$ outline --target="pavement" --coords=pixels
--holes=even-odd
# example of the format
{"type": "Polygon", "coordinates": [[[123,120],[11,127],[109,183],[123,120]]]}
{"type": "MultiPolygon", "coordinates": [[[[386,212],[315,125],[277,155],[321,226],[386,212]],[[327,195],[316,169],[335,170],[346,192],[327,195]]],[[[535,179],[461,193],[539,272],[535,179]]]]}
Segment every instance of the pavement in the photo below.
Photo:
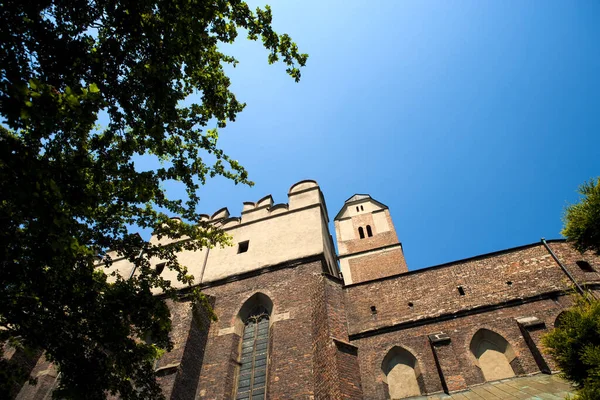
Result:
{"type": "Polygon", "coordinates": [[[443,400],[448,400],[452,399],[459,400],[504,399],[551,400],[564,400],[567,395],[575,393],[573,387],[557,375],[539,374],[532,376],[513,378],[492,382],[486,383],[482,385],[476,386],[464,391],[454,393],[450,395],[444,394],[440,394],[429,396],[412,397],[411,400],[443,400]]]}

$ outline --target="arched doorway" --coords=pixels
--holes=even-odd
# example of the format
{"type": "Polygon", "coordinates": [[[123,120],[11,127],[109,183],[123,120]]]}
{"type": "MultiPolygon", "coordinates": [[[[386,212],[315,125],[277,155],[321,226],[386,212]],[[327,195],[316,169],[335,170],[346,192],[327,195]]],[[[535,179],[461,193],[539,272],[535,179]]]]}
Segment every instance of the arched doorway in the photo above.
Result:
{"type": "Polygon", "coordinates": [[[481,369],[486,381],[490,381],[514,377],[515,373],[510,364],[511,361],[515,359],[515,354],[510,344],[500,335],[492,331],[485,329],[480,329],[472,338],[470,346],[471,351],[477,360],[478,365],[481,369]]]}
{"type": "Polygon", "coordinates": [[[401,399],[407,397],[420,395],[421,393],[417,378],[419,377],[420,373],[416,359],[412,353],[402,347],[394,346],[385,357],[382,363],[382,370],[385,376],[384,380],[388,386],[389,394],[391,399],[401,399]]]}

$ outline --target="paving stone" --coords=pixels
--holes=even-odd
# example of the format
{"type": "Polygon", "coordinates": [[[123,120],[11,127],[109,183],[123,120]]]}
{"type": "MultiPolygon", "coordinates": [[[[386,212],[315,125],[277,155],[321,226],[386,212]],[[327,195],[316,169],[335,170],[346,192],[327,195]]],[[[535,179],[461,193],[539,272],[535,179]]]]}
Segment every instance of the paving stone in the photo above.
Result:
{"type": "Polygon", "coordinates": [[[559,376],[539,374],[533,376],[513,378],[489,383],[483,385],[477,386],[465,391],[454,393],[450,395],[440,394],[434,396],[411,398],[411,400],[482,400],[486,399],[527,400],[564,400],[568,394],[572,394],[574,390],[571,385],[564,381],[559,376]]]}

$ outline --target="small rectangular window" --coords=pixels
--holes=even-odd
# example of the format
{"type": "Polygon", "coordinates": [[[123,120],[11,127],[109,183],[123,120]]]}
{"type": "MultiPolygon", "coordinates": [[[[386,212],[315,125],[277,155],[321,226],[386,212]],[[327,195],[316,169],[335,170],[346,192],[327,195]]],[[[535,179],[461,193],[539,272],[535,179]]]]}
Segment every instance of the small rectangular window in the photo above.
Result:
{"type": "Polygon", "coordinates": [[[246,241],[238,243],[238,254],[247,252],[249,247],[249,241],[246,241]]]}
{"type": "Polygon", "coordinates": [[[462,286],[458,286],[457,288],[460,295],[463,296],[465,295],[465,292],[462,286]]]}

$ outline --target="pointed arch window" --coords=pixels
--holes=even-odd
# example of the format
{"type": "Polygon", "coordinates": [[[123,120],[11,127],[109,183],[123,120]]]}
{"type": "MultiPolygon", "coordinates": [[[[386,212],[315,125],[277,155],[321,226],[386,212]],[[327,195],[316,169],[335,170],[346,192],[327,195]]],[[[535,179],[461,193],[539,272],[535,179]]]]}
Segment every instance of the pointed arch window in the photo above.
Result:
{"type": "Polygon", "coordinates": [[[265,399],[266,395],[266,379],[268,352],[269,334],[269,312],[264,306],[260,305],[253,309],[253,310],[244,322],[244,329],[242,340],[240,367],[238,379],[236,400],[252,400],[265,399]]]}
{"type": "Polygon", "coordinates": [[[359,227],[358,230],[360,239],[364,239],[365,237],[364,231],[363,227],[359,227]]]}
{"type": "Polygon", "coordinates": [[[367,224],[366,228],[367,232],[367,236],[370,237],[374,236],[373,235],[372,230],[369,224],[368,226],[367,224]]]}
{"type": "Polygon", "coordinates": [[[384,382],[387,384],[390,398],[395,399],[399,399],[407,397],[418,396],[422,394],[421,386],[418,381],[422,379],[420,370],[417,360],[413,354],[407,350],[398,346],[394,346],[385,357],[382,363],[382,368],[384,375],[384,382]]]}
{"type": "Polygon", "coordinates": [[[485,329],[480,329],[473,337],[469,348],[477,360],[477,365],[481,370],[486,381],[492,381],[514,377],[515,373],[511,364],[516,357],[515,353],[512,347],[506,339],[495,332],[485,329]]]}

